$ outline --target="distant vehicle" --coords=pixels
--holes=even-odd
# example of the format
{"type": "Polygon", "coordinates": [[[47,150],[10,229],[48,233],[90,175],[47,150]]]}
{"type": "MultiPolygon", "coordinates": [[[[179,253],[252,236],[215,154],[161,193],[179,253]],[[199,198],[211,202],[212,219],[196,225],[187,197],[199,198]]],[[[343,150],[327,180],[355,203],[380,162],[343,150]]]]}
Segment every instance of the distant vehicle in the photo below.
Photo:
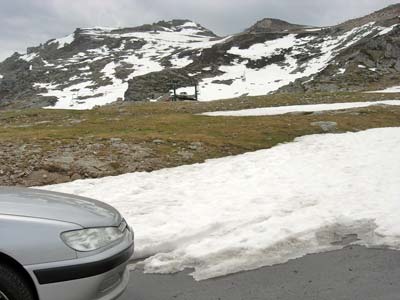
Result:
{"type": "Polygon", "coordinates": [[[134,233],[117,210],[106,204],[95,200],[66,194],[23,188],[14,188],[0,187],[0,300],[109,300],[118,298],[124,292],[129,280],[129,272],[126,264],[134,252],[134,233]]]}

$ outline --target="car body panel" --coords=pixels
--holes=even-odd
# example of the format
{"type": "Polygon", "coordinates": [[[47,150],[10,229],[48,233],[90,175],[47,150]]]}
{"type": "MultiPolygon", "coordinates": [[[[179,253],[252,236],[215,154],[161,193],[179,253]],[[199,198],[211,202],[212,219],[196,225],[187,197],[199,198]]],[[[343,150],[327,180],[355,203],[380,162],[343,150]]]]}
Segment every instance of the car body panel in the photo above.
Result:
{"type": "Polygon", "coordinates": [[[46,263],[50,262],[74,259],[78,257],[77,253],[72,248],[66,247],[65,243],[61,240],[60,233],[66,231],[80,229],[83,227],[74,224],[51,220],[17,216],[3,215],[0,214],[0,252],[6,254],[16,260],[23,265],[46,263]]]}
{"type": "Polygon", "coordinates": [[[96,276],[81,279],[44,285],[37,285],[38,294],[40,300],[55,300],[53,299],[62,300],[113,300],[118,298],[123,293],[127,286],[129,281],[129,271],[126,263],[124,263],[110,271],[96,276]]]}
{"type": "Polygon", "coordinates": [[[16,261],[24,268],[31,278],[40,300],[113,300],[123,293],[129,281],[129,273],[127,266],[134,249],[134,235],[132,230],[125,222],[119,212],[112,207],[99,201],[70,195],[22,188],[0,188],[0,252],[10,257],[16,261]],[[122,237],[106,246],[93,251],[83,252],[76,251],[66,245],[61,238],[62,232],[87,228],[106,227],[116,226],[124,233],[122,237]]]}
{"type": "Polygon", "coordinates": [[[39,270],[52,270],[63,269],[68,270],[69,267],[76,267],[83,266],[84,270],[88,264],[99,262],[101,266],[104,262],[106,268],[110,258],[127,253],[132,254],[134,246],[133,239],[133,233],[127,229],[124,237],[117,245],[104,251],[92,256],[65,261],[36,265],[32,265],[24,266],[34,280],[37,287],[37,291],[41,300],[49,300],[53,299],[62,300],[109,300],[114,299],[122,293],[126,287],[129,279],[126,268],[129,259],[127,259],[111,269],[93,276],[86,277],[84,271],[73,274],[83,278],[72,280],[63,280],[58,282],[44,283],[40,284],[40,279],[37,275],[39,270]]]}
{"type": "Polygon", "coordinates": [[[61,221],[78,224],[84,227],[95,227],[118,226],[121,221],[121,217],[117,210],[106,204],[92,199],[65,194],[33,189],[9,187],[0,187],[0,212],[1,214],[22,216],[61,221]]]}

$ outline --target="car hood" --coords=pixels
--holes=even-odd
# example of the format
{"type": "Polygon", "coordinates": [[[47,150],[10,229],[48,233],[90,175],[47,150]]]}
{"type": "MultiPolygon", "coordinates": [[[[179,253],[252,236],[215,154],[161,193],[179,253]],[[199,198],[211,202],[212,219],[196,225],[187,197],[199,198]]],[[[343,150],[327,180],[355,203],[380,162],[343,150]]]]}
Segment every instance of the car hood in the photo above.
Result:
{"type": "Polygon", "coordinates": [[[0,214],[13,215],[54,220],[77,224],[85,228],[94,227],[117,226],[121,223],[122,218],[118,211],[112,207],[99,201],[87,198],[66,194],[26,188],[0,187],[0,214]]]}

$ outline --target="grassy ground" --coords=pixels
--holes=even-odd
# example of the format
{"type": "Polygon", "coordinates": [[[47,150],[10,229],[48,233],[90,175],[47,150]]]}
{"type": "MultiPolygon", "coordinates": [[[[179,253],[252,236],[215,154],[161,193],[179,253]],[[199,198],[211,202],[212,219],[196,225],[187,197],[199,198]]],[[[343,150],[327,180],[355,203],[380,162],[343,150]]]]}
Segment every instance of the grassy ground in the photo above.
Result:
{"type": "Polygon", "coordinates": [[[378,127],[400,126],[400,107],[386,107],[382,106],[323,113],[289,114],[281,116],[259,117],[209,117],[196,114],[207,111],[226,110],[283,105],[381,100],[386,99],[400,99],[400,94],[329,93],[323,94],[280,95],[257,97],[251,97],[206,103],[122,103],[87,111],[45,110],[41,109],[0,112],[0,158],[4,163],[0,170],[0,184],[12,184],[33,185],[67,181],[78,178],[112,175],[133,171],[149,171],[161,168],[204,161],[208,158],[213,158],[273,147],[279,143],[291,141],[296,137],[323,132],[321,128],[310,124],[319,121],[332,121],[337,123],[337,132],[355,131],[378,127]],[[83,167],[77,168],[74,162],[88,158],[100,160],[101,164],[96,165],[96,171],[90,172],[83,167]],[[68,155],[73,157],[71,162],[65,161],[63,167],[48,164],[49,157],[57,162],[57,157],[64,157],[68,155]],[[38,171],[42,171],[40,180],[34,181],[38,171]],[[17,171],[13,170],[18,165],[17,171]]]}

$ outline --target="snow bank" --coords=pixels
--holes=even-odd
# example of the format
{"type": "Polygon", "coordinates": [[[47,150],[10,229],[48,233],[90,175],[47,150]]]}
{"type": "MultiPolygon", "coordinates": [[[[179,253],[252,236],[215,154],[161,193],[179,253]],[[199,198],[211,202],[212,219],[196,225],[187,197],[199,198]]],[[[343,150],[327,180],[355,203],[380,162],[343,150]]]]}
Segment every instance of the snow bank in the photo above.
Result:
{"type": "Polygon", "coordinates": [[[375,91],[371,91],[365,93],[400,93],[400,86],[393,86],[395,87],[391,87],[383,90],[375,91]]]}
{"type": "Polygon", "coordinates": [[[368,246],[386,246],[400,250],[400,223],[398,215],[400,208],[400,128],[384,128],[354,133],[315,135],[299,138],[294,142],[277,146],[271,149],[225,158],[209,160],[205,163],[162,170],[150,173],[135,173],[99,179],[85,180],[45,187],[45,189],[91,197],[110,203],[120,210],[136,232],[136,258],[147,258],[142,262],[146,272],[168,273],[194,267],[193,276],[198,280],[279,263],[311,253],[341,248],[348,237],[353,237],[356,243],[368,246]]]}
{"type": "Polygon", "coordinates": [[[400,100],[385,100],[383,101],[361,102],[331,103],[333,104],[321,104],[303,105],[285,106],[271,107],[250,109],[231,111],[223,111],[209,112],[203,113],[203,115],[212,116],[261,116],[278,115],[295,112],[306,112],[327,111],[345,109],[366,107],[376,105],[400,105],[400,100]]]}

